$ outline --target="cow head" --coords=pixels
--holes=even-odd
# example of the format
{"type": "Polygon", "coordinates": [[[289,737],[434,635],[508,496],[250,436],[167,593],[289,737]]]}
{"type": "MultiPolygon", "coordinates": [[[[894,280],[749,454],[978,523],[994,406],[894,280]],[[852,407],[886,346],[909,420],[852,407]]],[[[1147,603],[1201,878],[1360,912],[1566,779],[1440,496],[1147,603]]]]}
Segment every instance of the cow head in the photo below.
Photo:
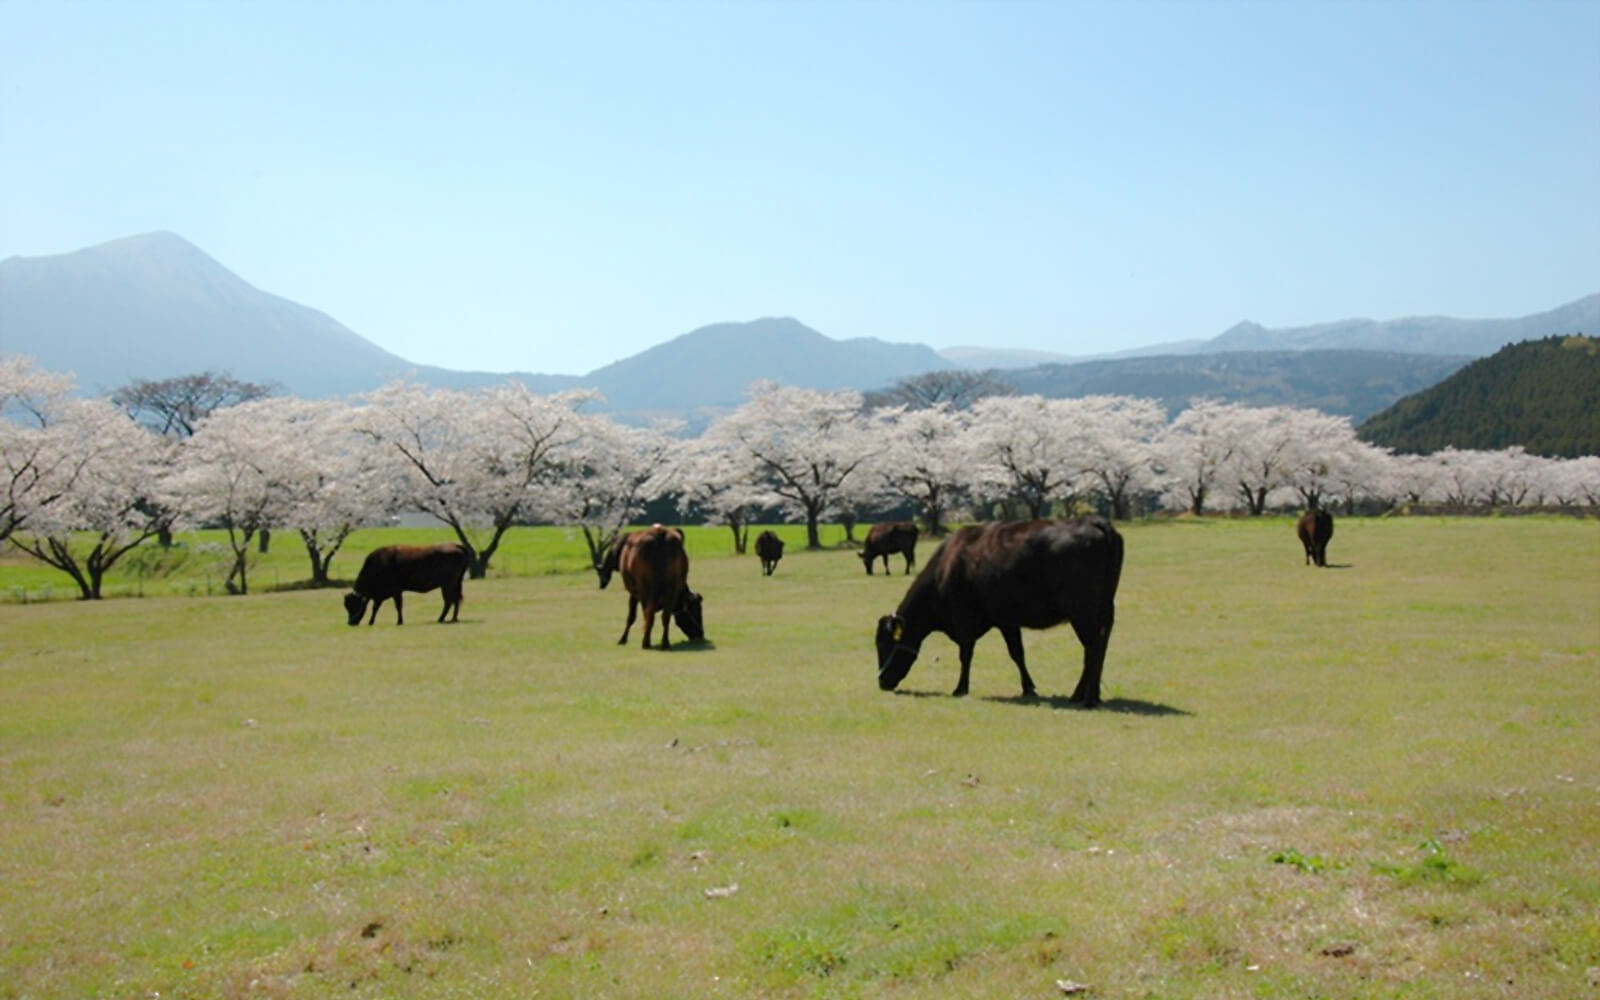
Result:
{"type": "Polygon", "coordinates": [[[878,654],[878,683],[881,690],[893,691],[908,673],[915,661],[920,647],[904,641],[905,623],[899,615],[886,615],[879,619],[875,640],[878,654]]]}
{"type": "Polygon", "coordinates": [[[871,553],[870,550],[865,549],[858,554],[863,562],[867,575],[873,575],[873,564],[877,556],[871,553]]]}
{"type": "Polygon", "coordinates": [[[352,591],[346,594],[343,599],[348,618],[348,624],[352,626],[359,625],[367,607],[367,600],[356,592],[352,591]]]}
{"type": "Polygon", "coordinates": [[[674,610],[674,618],[677,625],[692,642],[704,640],[705,632],[703,621],[703,600],[701,595],[684,589],[674,610]]]}

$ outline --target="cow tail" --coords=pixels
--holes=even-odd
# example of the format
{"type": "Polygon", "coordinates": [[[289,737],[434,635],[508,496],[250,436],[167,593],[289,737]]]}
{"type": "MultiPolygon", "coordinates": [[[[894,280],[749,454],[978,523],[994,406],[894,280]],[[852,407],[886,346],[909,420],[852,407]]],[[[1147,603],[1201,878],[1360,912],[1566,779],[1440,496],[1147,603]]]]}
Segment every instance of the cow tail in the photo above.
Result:
{"type": "Polygon", "coordinates": [[[1104,579],[1106,584],[1105,597],[1106,605],[1105,610],[1108,615],[1114,615],[1115,596],[1118,590],[1124,558],[1124,538],[1110,521],[1103,521],[1102,532],[1105,543],[1104,552],[1104,579]]]}

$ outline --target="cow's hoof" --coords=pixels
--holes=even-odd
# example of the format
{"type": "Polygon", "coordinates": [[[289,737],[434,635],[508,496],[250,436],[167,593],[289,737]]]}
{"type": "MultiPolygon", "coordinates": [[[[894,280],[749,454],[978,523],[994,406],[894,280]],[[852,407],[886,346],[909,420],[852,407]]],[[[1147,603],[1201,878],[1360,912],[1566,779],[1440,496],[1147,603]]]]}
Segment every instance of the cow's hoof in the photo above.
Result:
{"type": "Polygon", "coordinates": [[[1032,688],[1029,688],[1022,691],[1021,697],[1025,699],[1034,700],[1038,697],[1036,690],[1032,688]]]}
{"type": "Polygon", "coordinates": [[[957,687],[952,693],[952,697],[965,697],[968,693],[968,689],[965,687],[957,687]]]}

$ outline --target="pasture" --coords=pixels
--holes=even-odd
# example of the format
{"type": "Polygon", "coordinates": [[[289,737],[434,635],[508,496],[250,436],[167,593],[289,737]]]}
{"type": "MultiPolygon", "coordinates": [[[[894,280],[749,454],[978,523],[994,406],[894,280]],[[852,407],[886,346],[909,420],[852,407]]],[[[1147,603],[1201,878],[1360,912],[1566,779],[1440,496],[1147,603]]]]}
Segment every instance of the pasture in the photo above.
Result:
{"type": "MultiPolygon", "coordinates": [[[[182,586],[138,599],[0,605],[0,997],[1056,997],[1084,985],[1086,997],[1567,998],[1600,992],[1600,524],[1566,519],[1339,519],[1326,570],[1307,567],[1290,519],[1126,524],[1127,555],[1100,711],[1068,706],[1081,651],[1068,628],[1024,635],[1041,699],[1025,702],[998,634],[979,642],[969,698],[953,699],[955,647],[934,635],[897,694],[876,690],[872,625],[898,602],[908,578],[865,574],[853,552],[805,553],[795,534],[774,577],[762,578],[756,556],[729,557],[727,531],[690,532],[691,584],[704,595],[708,642],[660,651],[618,646],[626,599],[583,570],[582,544],[553,529],[521,531],[526,552],[572,552],[467,583],[460,624],[437,625],[438,593],[407,597],[408,625],[345,626],[338,591],[289,590],[235,597],[183,596],[182,586]]],[[[365,547],[416,536],[369,531],[365,547]]]]}

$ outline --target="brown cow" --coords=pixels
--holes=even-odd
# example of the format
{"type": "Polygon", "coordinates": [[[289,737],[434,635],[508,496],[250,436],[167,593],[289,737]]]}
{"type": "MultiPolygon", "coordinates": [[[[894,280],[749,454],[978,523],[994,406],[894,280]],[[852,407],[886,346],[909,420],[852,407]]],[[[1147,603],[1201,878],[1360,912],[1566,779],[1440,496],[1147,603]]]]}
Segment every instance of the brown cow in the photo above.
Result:
{"type": "Polygon", "coordinates": [[[1326,567],[1326,553],[1327,545],[1333,533],[1333,516],[1325,510],[1314,507],[1301,516],[1296,525],[1297,534],[1305,550],[1305,562],[1320,567],[1326,567]]]}
{"type": "Polygon", "coordinates": [[[770,530],[765,530],[756,538],[755,548],[762,565],[763,574],[770,576],[775,570],[777,563],[781,560],[784,549],[784,542],[776,533],[770,530]]]}
{"type": "Polygon", "coordinates": [[[689,590],[687,579],[689,566],[681,531],[656,525],[651,528],[633,532],[621,543],[618,568],[629,594],[629,604],[626,626],[617,644],[625,644],[640,605],[644,610],[644,630],[642,648],[649,648],[656,613],[660,612],[662,623],[661,649],[670,648],[669,629],[675,614],[679,627],[692,642],[704,639],[702,596],[689,590]]]}
{"type": "Polygon", "coordinates": [[[1005,522],[965,527],[948,537],[911,585],[894,615],[879,619],[876,636],[880,689],[892,691],[910,670],[927,635],[942,630],[959,646],[960,678],[953,694],[960,697],[968,692],[971,659],[976,641],[992,628],[998,628],[1019,671],[1023,696],[1035,696],[1035,686],[1025,664],[1021,628],[1041,629],[1069,621],[1083,646],[1083,670],[1071,699],[1089,708],[1098,705],[1104,659],[1114,620],[1114,601],[1124,554],[1123,538],[1103,516],[1066,521],[1005,522]]]}
{"type": "Polygon", "coordinates": [[[370,600],[372,606],[368,625],[374,624],[379,607],[387,599],[393,598],[398,624],[403,624],[402,591],[425,592],[442,589],[444,605],[438,620],[443,623],[447,615],[457,622],[463,595],[462,583],[470,560],[469,552],[461,544],[449,543],[429,546],[391,545],[372,550],[365,560],[352,589],[344,598],[349,626],[359,625],[370,600]]]}
{"type": "Polygon", "coordinates": [[[908,522],[887,522],[873,526],[869,531],[860,556],[865,566],[868,575],[872,575],[874,559],[882,557],[885,574],[889,575],[889,554],[902,553],[905,559],[905,574],[909,575],[915,563],[915,547],[919,532],[915,524],[908,522]]]}

